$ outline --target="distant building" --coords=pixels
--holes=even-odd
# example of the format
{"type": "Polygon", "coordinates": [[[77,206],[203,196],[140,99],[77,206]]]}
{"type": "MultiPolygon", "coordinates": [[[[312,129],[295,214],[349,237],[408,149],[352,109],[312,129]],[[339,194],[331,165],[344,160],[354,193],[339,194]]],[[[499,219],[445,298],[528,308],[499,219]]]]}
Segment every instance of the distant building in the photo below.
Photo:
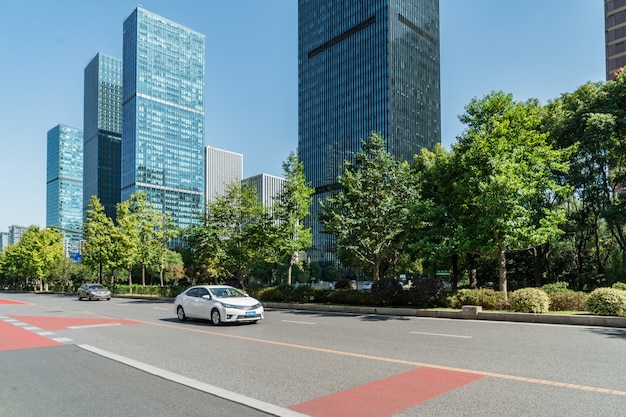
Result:
{"type": "Polygon", "coordinates": [[[9,233],[7,232],[0,232],[0,252],[4,251],[9,245],[9,233]]]}
{"type": "Polygon", "coordinates": [[[204,172],[204,86],[205,64],[205,36],[197,32],[141,8],[137,7],[123,24],[123,60],[121,201],[128,200],[131,195],[142,191],[146,193],[148,201],[159,210],[172,216],[177,226],[183,228],[195,223],[203,210],[204,172]]]}
{"type": "Polygon", "coordinates": [[[85,219],[92,195],[98,197],[108,217],[115,220],[116,216],[116,205],[120,202],[121,160],[121,128],[122,68],[122,63],[121,59],[98,53],[86,67],[84,71],[84,126],[83,205],[83,215],[85,219]]]}
{"type": "Polygon", "coordinates": [[[256,190],[260,202],[269,209],[271,209],[280,193],[283,189],[286,180],[283,178],[263,173],[258,175],[247,178],[242,181],[243,184],[246,184],[256,190]]]}
{"type": "Polygon", "coordinates": [[[311,215],[307,222],[313,232],[313,247],[311,253],[313,261],[336,261],[336,251],[333,236],[322,233],[322,225],[317,219],[320,209],[319,200],[340,187],[337,180],[345,160],[351,160],[360,147],[361,140],[367,139],[374,132],[381,133],[387,141],[387,150],[396,158],[409,161],[424,148],[433,149],[440,140],[440,72],[439,0],[369,0],[353,1],[299,0],[298,17],[298,78],[299,130],[298,146],[299,158],[303,163],[305,177],[314,189],[311,215]]]}
{"type": "Polygon", "coordinates": [[[82,207],[83,195],[83,130],[63,125],[58,125],[47,132],[47,188],[46,211],[46,227],[57,227],[65,237],[66,241],[70,242],[68,248],[69,252],[79,252],[82,237],[83,215],[82,207]]]}
{"type": "Polygon", "coordinates": [[[9,225],[8,236],[8,246],[15,244],[17,244],[21,239],[23,235],[29,227],[16,225],[11,225],[10,227],[9,225]]]}
{"type": "Polygon", "coordinates": [[[209,146],[205,146],[205,204],[211,202],[217,197],[226,193],[228,185],[233,184],[240,184],[243,177],[243,155],[209,146]]]}
{"type": "Polygon", "coordinates": [[[626,0],[604,0],[605,18],[605,48],[606,70],[606,80],[612,80],[617,70],[626,66],[626,0]]]}

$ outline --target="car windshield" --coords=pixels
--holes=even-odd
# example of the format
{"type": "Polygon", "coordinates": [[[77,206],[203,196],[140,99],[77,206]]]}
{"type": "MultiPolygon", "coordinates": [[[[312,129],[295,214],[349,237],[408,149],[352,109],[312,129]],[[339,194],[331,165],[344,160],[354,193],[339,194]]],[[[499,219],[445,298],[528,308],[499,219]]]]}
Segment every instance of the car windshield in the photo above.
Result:
{"type": "Polygon", "coordinates": [[[213,295],[214,296],[220,298],[242,297],[246,297],[247,295],[238,290],[234,288],[212,288],[210,290],[213,295]]]}
{"type": "Polygon", "coordinates": [[[96,285],[92,285],[88,288],[90,289],[103,290],[107,289],[102,285],[98,284],[96,285]]]}

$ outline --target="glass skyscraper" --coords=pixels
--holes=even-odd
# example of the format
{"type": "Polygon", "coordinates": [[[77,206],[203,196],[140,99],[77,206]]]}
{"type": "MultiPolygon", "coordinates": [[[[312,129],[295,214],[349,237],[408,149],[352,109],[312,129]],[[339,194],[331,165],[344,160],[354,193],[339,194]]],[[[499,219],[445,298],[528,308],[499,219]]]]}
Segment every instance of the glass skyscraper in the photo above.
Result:
{"type": "Polygon", "coordinates": [[[116,216],[116,205],[120,202],[121,164],[121,140],[122,110],[121,106],[122,90],[122,60],[104,54],[98,53],[87,66],[84,71],[84,154],[83,213],[85,217],[92,195],[97,196],[104,207],[105,212],[108,217],[115,220],[116,216]]]}
{"type": "Polygon", "coordinates": [[[319,200],[339,187],[337,180],[345,160],[350,160],[360,147],[360,143],[374,132],[380,133],[387,139],[387,150],[397,158],[408,161],[424,147],[431,149],[440,141],[440,77],[439,0],[299,0],[298,19],[299,32],[298,39],[299,127],[298,150],[306,177],[315,190],[309,223],[313,232],[312,261],[334,261],[336,257],[332,237],[322,233],[322,227],[317,218],[320,209],[319,200]]]}
{"type": "Polygon", "coordinates": [[[626,66],[626,0],[604,0],[605,22],[605,44],[606,66],[606,80],[612,80],[619,69],[626,66]]]}
{"type": "Polygon", "coordinates": [[[47,190],[46,213],[46,227],[57,227],[65,237],[68,251],[78,253],[80,249],[80,241],[82,237],[83,215],[82,209],[83,193],[83,130],[63,125],[58,125],[47,132],[47,190]]]}
{"type": "Polygon", "coordinates": [[[133,194],[144,190],[150,203],[172,217],[178,227],[187,227],[196,221],[197,215],[203,211],[204,105],[205,36],[141,8],[137,7],[125,21],[123,27],[123,63],[121,197],[123,202],[133,194]]]}

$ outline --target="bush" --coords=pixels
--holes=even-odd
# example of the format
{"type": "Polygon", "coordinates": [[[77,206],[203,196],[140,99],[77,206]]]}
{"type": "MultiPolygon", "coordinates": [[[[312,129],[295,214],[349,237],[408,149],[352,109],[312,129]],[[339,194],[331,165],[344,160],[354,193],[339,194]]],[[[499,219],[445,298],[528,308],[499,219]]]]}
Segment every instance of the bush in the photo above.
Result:
{"type": "Polygon", "coordinates": [[[272,302],[290,301],[293,299],[292,295],[294,287],[287,285],[276,286],[263,288],[255,292],[255,298],[261,301],[274,301],[272,302]]]}
{"type": "Polygon", "coordinates": [[[444,286],[440,279],[429,277],[420,277],[413,280],[410,288],[408,292],[409,301],[417,308],[426,308],[437,307],[440,303],[444,293],[444,286]]]}
{"type": "Polygon", "coordinates": [[[352,289],[352,281],[346,278],[341,278],[337,280],[334,287],[336,289],[352,289]]]}
{"type": "Polygon", "coordinates": [[[402,284],[398,280],[392,279],[379,279],[372,284],[371,293],[372,303],[378,305],[392,305],[401,303],[403,292],[402,284]]]}
{"type": "Polygon", "coordinates": [[[561,281],[559,282],[552,283],[544,285],[539,288],[550,296],[557,293],[562,294],[568,293],[573,293],[574,291],[568,288],[569,283],[561,281]]]}
{"type": "Polygon", "coordinates": [[[613,290],[614,289],[622,290],[626,291],[626,283],[622,282],[617,282],[612,285],[613,290]]]}
{"type": "Polygon", "coordinates": [[[470,305],[481,306],[486,309],[493,310],[506,310],[509,306],[505,300],[504,293],[490,289],[479,288],[481,289],[463,289],[458,291],[447,299],[447,305],[452,308],[460,308],[464,305],[470,305]]]}
{"type": "Polygon", "coordinates": [[[550,311],[585,311],[587,307],[587,300],[589,296],[588,294],[581,292],[575,292],[571,290],[567,290],[568,292],[561,293],[557,292],[549,294],[550,302],[550,311]]]}
{"type": "Polygon", "coordinates": [[[327,296],[327,302],[334,304],[349,305],[363,305],[367,304],[370,300],[370,292],[361,291],[350,289],[337,289],[339,290],[330,291],[327,296]]]}
{"type": "Polygon", "coordinates": [[[626,293],[625,291],[613,288],[596,288],[589,296],[587,303],[587,308],[591,313],[599,315],[618,316],[626,316],[626,293]]]}
{"type": "Polygon", "coordinates": [[[522,288],[511,293],[510,301],[513,311],[528,313],[545,313],[549,311],[550,299],[546,292],[538,288],[522,288]]]}

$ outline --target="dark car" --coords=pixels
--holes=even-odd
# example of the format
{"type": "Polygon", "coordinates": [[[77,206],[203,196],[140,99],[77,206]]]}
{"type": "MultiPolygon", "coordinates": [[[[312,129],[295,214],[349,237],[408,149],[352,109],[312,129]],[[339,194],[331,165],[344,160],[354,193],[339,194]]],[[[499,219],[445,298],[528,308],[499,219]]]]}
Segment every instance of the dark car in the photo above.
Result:
{"type": "Polygon", "coordinates": [[[89,300],[98,300],[102,299],[111,300],[111,293],[108,288],[107,288],[101,284],[95,283],[85,283],[79,287],[77,291],[79,300],[86,298],[89,300]]]}

